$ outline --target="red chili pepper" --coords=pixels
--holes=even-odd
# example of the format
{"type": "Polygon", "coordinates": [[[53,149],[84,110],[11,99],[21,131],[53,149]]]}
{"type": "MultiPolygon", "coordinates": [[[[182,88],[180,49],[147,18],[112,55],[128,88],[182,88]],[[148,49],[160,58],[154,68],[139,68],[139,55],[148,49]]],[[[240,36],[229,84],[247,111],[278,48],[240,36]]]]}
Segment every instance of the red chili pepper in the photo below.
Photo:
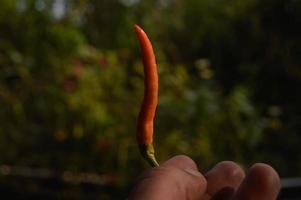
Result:
{"type": "Polygon", "coordinates": [[[138,118],[137,131],[137,138],[140,150],[142,154],[152,166],[157,166],[159,165],[156,160],[154,155],[153,140],[153,123],[155,115],[157,105],[158,97],[158,79],[157,66],[155,57],[151,42],[144,31],[137,25],[135,25],[134,28],[138,38],[140,45],[142,56],[144,68],[145,79],[144,83],[145,85],[145,89],[144,96],[140,111],[138,118]]]}

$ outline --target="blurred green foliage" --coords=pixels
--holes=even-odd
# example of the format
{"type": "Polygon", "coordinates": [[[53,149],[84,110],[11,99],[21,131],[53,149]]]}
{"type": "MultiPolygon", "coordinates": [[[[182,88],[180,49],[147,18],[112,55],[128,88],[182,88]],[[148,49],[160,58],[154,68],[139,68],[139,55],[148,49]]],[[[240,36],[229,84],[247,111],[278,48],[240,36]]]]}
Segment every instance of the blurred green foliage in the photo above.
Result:
{"type": "Polygon", "coordinates": [[[266,162],[273,165],[282,176],[301,176],[301,151],[299,147],[301,124],[301,68],[300,49],[301,41],[297,27],[301,25],[301,2],[297,0],[233,0],[229,1],[217,0],[159,0],[155,1],[123,0],[64,0],[2,0],[0,7],[0,164],[45,167],[57,170],[86,171],[117,176],[117,188],[128,188],[138,174],[147,166],[140,156],[135,143],[135,123],[143,93],[143,73],[139,49],[133,30],[133,24],[138,23],[143,27],[153,41],[159,67],[160,91],[155,127],[155,143],[158,157],[161,162],[177,154],[187,154],[199,162],[202,170],[206,170],[220,160],[233,160],[247,167],[255,162],[266,162]]]}

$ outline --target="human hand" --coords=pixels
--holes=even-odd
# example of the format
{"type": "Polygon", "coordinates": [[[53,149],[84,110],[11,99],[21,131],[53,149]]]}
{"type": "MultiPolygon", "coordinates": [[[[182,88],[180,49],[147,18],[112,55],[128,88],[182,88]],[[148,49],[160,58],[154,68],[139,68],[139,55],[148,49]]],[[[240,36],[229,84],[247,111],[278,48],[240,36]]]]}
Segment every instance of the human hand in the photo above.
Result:
{"type": "Polygon", "coordinates": [[[199,172],[197,166],[193,160],[186,156],[176,156],[165,162],[158,167],[150,169],[139,178],[136,185],[129,196],[129,200],[203,200],[274,200],[276,199],[280,189],[280,180],[276,171],[269,165],[260,163],[254,164],[248,171],[246,175],[240,166],[233,162],[229,161],[224,161],[219,163],[204,175],[199,172]]]}

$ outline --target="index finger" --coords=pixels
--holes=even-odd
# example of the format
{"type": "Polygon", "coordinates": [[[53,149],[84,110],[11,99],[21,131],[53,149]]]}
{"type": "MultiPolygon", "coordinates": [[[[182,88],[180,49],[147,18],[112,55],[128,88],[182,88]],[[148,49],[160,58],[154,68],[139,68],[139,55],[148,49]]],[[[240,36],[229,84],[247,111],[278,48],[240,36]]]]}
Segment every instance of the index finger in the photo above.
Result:
{"type": "Polygon", "coordinates": [[[178,155],[168,160],[160,165],[160,166],[165,167],[171,166],[176,167],[180,169],[189,169],[198,170],[197,164],[190,158],[188,156],[182,155],[178,155]]]}
{"type": "Polygon", "coordinates": [[[207,183],[204,177],[201,173],[197,171],[197,165],[189,157],[185,156],[177,156],[156,167],[151,169],[141,176],[135,187],[131,193],[129,199],[132,200],[140,199],[149,200],[176,200],[189,199],[194,200],[201,199],[205,192],[207,183]]]}

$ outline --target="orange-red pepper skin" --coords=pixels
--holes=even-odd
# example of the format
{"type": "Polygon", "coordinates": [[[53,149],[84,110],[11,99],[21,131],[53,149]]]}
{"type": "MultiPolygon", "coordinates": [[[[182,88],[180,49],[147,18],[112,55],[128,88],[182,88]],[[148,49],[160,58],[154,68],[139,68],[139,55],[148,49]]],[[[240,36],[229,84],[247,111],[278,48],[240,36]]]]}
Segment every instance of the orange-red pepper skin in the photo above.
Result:
{"type": "Polygon", "coordinates": [[[144,96],[140,111],[138,118],[137,127],[137,140],[139,145],[140,151],[142,154],[152,166],[158,166],[157,162],[154,155],[154,149],[152,144],[153,142],[153,123],[155,115],[157,105],[158,101],[158,78],[157,65],[152,45],[148,37],[144,31],[137,25],[135,25],[134,28],[139,41],[140,46],[141,50],[144,68],[145,79],[144,83],[145,87],[144,96]]]}
{"type": "Polygon", "coordinates": [[[144,81],[145,87],[145,92],[138,119],[137,132],[137,139],[139,144],[151,144],[153,141],[153,123],[155,115],[158,99],[158,77],[157,66],[155,57],[152,45],[149,39],[144,31],[137,25],[134,26],[140,44],[143,62],[144,66],[145,82],[144,81]]]}

